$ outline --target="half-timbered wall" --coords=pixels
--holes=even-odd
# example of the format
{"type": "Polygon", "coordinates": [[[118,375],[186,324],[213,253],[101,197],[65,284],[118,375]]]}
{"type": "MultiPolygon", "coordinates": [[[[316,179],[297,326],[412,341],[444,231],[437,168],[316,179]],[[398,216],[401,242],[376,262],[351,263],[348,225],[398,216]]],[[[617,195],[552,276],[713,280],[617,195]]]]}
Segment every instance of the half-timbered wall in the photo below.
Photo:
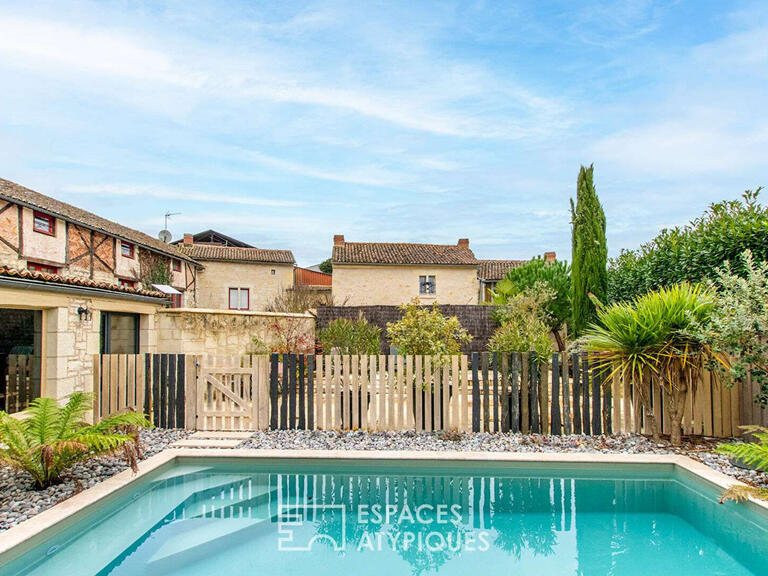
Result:
{"type": "MultiPolygon", "coordinates": [[[[0,265],[15,268],[27,268],[30,262],[56,269],[60,275],[86,278],[101,282],[116,283],[121,280],[139,283],[141,279],[141,268],[140,261],[143,249],[133,243],[133,256],[123,256],[121,249],[122,239],[56,218],[53,235],[34,231],[34,210],[14,203],[0,200],[0,265]]],[[[185,291],[184,306],[194,306],[196,301],[195,294],[196,267],[192,264],[180,260],[181,270],[173,271],[173,258],[153,252],[153,257],[165,263],[171,271],[172,286],[181,291],[185,291]]]]}

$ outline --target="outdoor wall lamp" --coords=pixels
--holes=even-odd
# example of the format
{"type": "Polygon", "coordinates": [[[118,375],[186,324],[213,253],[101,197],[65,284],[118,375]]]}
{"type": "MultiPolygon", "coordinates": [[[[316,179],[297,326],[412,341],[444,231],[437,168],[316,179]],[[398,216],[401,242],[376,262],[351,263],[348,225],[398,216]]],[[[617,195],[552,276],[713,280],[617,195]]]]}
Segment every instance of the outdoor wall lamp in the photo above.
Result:
{"type": "Polygon", "coordinates": [[[89,321],[90,321],[92,316],[92,312],[86,307],[81,306],[77,308],[77,313],[81,322],[84,320],[89,321]]]}

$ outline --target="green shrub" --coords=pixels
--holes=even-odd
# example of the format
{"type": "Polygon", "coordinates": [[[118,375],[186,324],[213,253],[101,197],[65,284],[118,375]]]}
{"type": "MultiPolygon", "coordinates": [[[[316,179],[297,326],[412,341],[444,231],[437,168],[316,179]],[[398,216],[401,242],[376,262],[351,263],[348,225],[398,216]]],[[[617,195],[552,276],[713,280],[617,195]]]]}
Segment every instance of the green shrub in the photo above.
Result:
{"type": "Polygon", "coordinates": [[[713,310],[708,322],[704,325],[693,324],[692,333],[710,344],[714,350],[728,356],[730,361],[727,365],[718,364],[727,384],[745,381],[749,375],[760,387],[760,393],[756,400],[763,406],[768,405],[768,262],[755,263],[750,250],[746,250],[739,261],[743,276],[734,273],[730,264],[726,263],[716,271],[716,277],[709,285],[718,292],[718,304],[713,310]]]}
{"type": "Polygon", "coordinates": [[[355,320],[342,318],[331,321],[326,328],[320,331],[319,338],[325,353],[338,352],[342,354],[356,354],[369,355],[378,354],[381,329],[371,324],[362,316],[355,320]]]}
{"type": "Polygon", "coordinates": [[[402,318],[396,322],[387,324],[387,337],[389,342],[400,354],[415,355],[454,355],[460,353],[462,343],[471,341],[472,337],[461,325],[457,317],[447,317],[440,312],[437,302],[431,308],[419,306],[417,301],[401,306],[403,314],[402,318]]]}
{"type": "Polygon", "coordinates": [[[739,256],[747,249],[751,250],[756,261],[768,261],[768,208],[759,205],[758,199],[761,188],[754,191],[746,191],[741,200],[725,201],[713,205],[699,218],[682,227],[663,230],[658,236],[635,251],[625,251],[609,262],[608,275],[608,302],[627,301],[652,290],[684,281],[694,283],[715,278],[715,271],[728,260],[733,264],[733,273],[742,277],[747,273],[739,256]]]}
{"type": "Polygon", "coordinates": [[[61,408],[54,398],[37,398],[22,412],[12,416],[0,410],[0,442],[6,446],[0,448],[0,462],[25,471],[32,477],[36,488],[41,489],[59,482],[64,471],[80,461],[104,454],[123,453],[131,466],[136,469],[139,452],[138,428],[150,426],[146,415],[134,412],[117,414],[107,418],[94,425],[85,423],[85,415],[94,407],[90,395],[77,392],[71,395],[67,403],[61,408]]]}
{"type": "Polygon", "coordinates": [[[498,282],[495,289],[492,293],[492,305],[503,306],[508,304],[512,298],[537,286],[543,286],[552,291],[552,295],[543,306],[546,316],[544,320],[558,340],[559,349],[565,349],[565,344],[559,340],[559,331],[569,319],[571,313],[570,304],[570,292],[571,288],[570,267],[567,263],[561,261],[547,262],[540,256],[511,270],[506,274],[505,278],[498,282]]]}
{"type": "MultiPolygon", "coordinates": [[[[716,451],[740,461],[745,465],[762,472],[768,472],[768,429],[758,426],[742,426],[742,430],[755,438],[757,442],[743,442],[724,444],[720,444],[716,451]]],[[[744,485],[735,485],[725,491],[720,501],[731,500],[745,500],[750,497],[760,498],[764,500],[768,499],[768,489],[744,485]]]]}

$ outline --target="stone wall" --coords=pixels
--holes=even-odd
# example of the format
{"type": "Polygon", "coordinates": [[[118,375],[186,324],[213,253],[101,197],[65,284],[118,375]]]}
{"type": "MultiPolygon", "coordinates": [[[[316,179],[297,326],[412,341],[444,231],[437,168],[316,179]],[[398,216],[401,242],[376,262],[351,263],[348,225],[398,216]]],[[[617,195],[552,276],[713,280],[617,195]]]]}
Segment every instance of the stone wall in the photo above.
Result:
{"type": "MultiPolygon", "coordinates": [[[[380,349],[382,353],[389,353],[389,346],[386,340],[386,326],[388,322],[395,322],[403,316],[399,307],[395,306],[322,306],[317,309],[317,329],[318,333],[333,320],[338,318],[357,319],[361,314],[371,323],[382,329],[382,335],[380,341],[380,349]]],[[[488,340],[497,326],[492,317],[493,307],[480,305],[439,305],[441,312],[446,315],[458,317],[461,324],[473,337],[471,342],[463,346],[462,351],[466,353],[476,351],[487,351],[488,340]]]]}
{"type": "Polygon", "coordinates": [[[264,352],[254,341],[254,337],[269,346],[274,346],[278,339],[277,334],[289,331],[301,339],[306,348],[297,351],[310,352],[314,350],[315,327],[314,317],[308,314],[290,314],[202,309],[166,309],[156,314],[157,353],[211,354],[216,355],[237,355],[264,352]]]}
{"type": "Polygon", "coordinates": [[[206,268],[198,272],[197,279],[197,306],[202,309],[229,310],[229,288],[243,288],[249,290],[249,303],[251,311],[265,310],[284,290],[289,289],[293,286],[293,266],[282,264],[244,263],[208,261],[201,261],[206,268]]]}
{"type": "Polygon", "coordinates": [[[460,266],[416,266],[394,265],[347,265],[335,264],[332,279],[333,302],[345,306],[400,305],[416,299],[423,304],[430,304],[436,301],[440,303],[456,305],[468,305],[477,304],[479,299],[479,284],[476,265],[460,266]],[[436,294],[419,294],[419,276],[435,276],[436,294]]]}

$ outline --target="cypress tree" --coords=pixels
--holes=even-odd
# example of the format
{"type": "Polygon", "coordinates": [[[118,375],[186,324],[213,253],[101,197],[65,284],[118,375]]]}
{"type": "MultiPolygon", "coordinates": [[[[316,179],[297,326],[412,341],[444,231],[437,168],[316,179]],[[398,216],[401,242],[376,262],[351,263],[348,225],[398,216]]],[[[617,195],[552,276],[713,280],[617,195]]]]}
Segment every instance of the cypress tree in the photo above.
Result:
{"type": "Polygon", "coordinates": [[[571,317],[571,332],[577,338],[596,317],[595,305],[591,299],[590,294],[597,298],[599,302],[605,302],[607,294],[607,266],[606,219],[593,183],[593,164],[588,168],[581,166],[578,177],[576,203],[571,198],[572,234],[571,317]]]}

